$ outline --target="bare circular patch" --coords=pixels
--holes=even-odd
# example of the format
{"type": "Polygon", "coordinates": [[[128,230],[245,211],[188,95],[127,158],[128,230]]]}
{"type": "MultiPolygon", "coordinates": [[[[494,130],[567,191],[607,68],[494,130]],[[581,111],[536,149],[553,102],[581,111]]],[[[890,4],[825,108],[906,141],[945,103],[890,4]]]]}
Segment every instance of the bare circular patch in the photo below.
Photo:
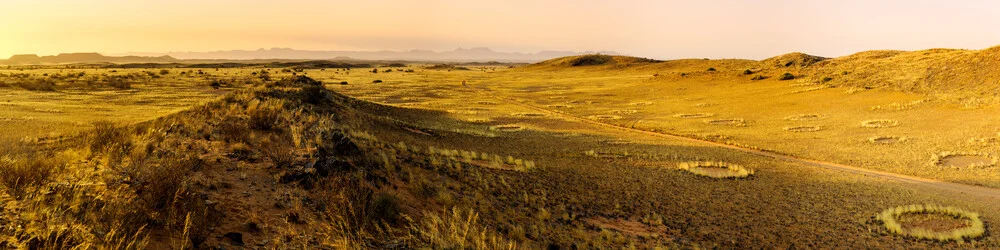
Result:
{"type": "Polygon", "coordinates": [[[508,124],[506,125],[500,125],[492,126],[491,125],[490,130],[504,132],[515,132],[519,131],[524,130],[524,127],[518,125],[508,124]]]}
{"type": "Polygon", "coordinates": [[[605,140],[601,140],[598,142],[611,145],[625,145],[633,143],[631,142],[626,140],[620,139],[609,139],[605,140]]]}
{"type": "Polygon", "coordinates": [[[746,168],[740,165],[723,162],[700,161],[698,162],[683,162],[678,165],[678,168],[692,173],[696,175],[714,178],[718,178],[722,179],[729,178],[744,178],[754,174],[754,170],[746,168]]]}
{"type": "Polygon", "coordinates": [[[798,121],[810,121],[821,120],[827,118],[827,116],[820,114],[798,114],[800,115],[796,115],[788,116],[784,118],[785,120],[798,121]]]}
{"type": "Polygon", "coordinates": [[[894,120],[884,119],[878,119],[876,120],[867,120],[862,122],[862,127],[869,128],[881,128],[894,127],[898,125],[898,121],[894,120]]]}
{"type": "Polygon", "coordinates": [[[918,205],[899,206],[898,207],[887,209],[877,216],[878,220],[882,221],[886,229],[892,233],[914,237],[921,239],[927,239],[941,241],[961,241],[967,238],[977,238],[983,236],[986,232],[985,226],[978,213],[965,211],[957,208],[934,205],[918,205]]]}
{"type": "Polygon", "coordinates": [[[784,130],[792,132],[814,132],[822,130],[823,129],[819,126],[795,126],[791,127],[785,127],[784,130]]]}
{"type": "Polygon", "coordinates": [[[546,105],[547,108],[569,108],[573,107],[570,105],[558,104],[554,104],[552,105],[546,105]]]}
{"type": "Polygon", "coordinates": [[[638,110],[633,110],[629,109],[631,110],[613,110],[612,113],[616,114],[620,114],[625,115],[638,113],[640,111],[638,110]]]}
{"type": "Polygon", "coordinates": [[[745,125],[745,120],[743,119],[736,118],[732,119],[722,119],[706,120],[705,122],[712,125],[736,126],[741,126],[745,125]]]}
{"type": "Polygon", "coordinates": [[[680,114],[677,114],[673,116],[676,118],[688,119],[701,118],[705,118],[714,116],[714,114],[712,113],[684,113],[680,114]]]}
{"type": "Polygon", "coordinates": [[[877,137],[872,137],[867,140],[870,142],[876,144],[891,144],[901,142],[906,140],[907,138],[903,137],[893,136],[875,136],[877,137]]]}
{"type": "Polygon", "coordinates": [[[614,120],[621,119],[623,118],[621,116],[613,115],[592,115],[587,117],[591,119],[610,120],[614,120]]]}
{"type": "Polygon", "coordinates": [[[932,163],[941,167],[964,168],[989,167],[997,165],[998,159],[995,157],[986,153],[970,152],[943,152],[932,156],[932,163]]]}
{"type": "Polygon", "coordinates": [[[455,114],[470,115],[475,115],[479,113],[477,111],[469,110],[457,110],[453,109],[451,110],[446,110],[447,112],[455,114]]]}
{"type": "Polygon", "coordinates": [[[546,115],[541,113],[522,112],[517,112],[519,113],[514,113],[510,114],[513,116],[522,117],[543,117],[546,115]]]}
{"type": "Polygon", "coordinates": [[[474,118],[470,118],[466,119],[467,122],[480,124],[489,123],[493,122],[493,120],[489,118],[481,118],[478,117],[474,118]]]}

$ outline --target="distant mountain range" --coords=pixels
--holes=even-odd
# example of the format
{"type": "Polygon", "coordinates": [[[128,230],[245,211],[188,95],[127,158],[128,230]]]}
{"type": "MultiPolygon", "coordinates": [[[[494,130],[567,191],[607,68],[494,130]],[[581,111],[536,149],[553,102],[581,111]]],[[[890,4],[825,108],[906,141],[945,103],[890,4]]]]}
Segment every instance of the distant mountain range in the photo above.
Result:
{"type": "Polygon", "coordinates": [[[537,53],[512,53],[496,52],[486,48],[457,49],[450,51],[413,50],[403,51],[324,51],[298,50],[286,48],[274,48],[270,49],[217,51],[209,52],[130,53],[123,54],[119,56],[107,56],[96,53],[64,53],[53,56],[40,56],[33,54],[27,54],[15,55],[7,60],[0,59],[0,64],[7,65],[86,63],[176,63],[204,61],[216,61],[307,60],[335,60],[345,61],[350,60],[395,61],[459,62],[487,62],[491,61],[517,63],[531,63],[559,57],[598,53],[610,55],[618,55],[618,53],[610,51],[595,52],[591,51],[582,52],[562,51],[544,51],[537,53]]]}
{"type": "Polygon", "coordinates": [[[411,50],[405,51],[330,51],[298,50],[287,48],[277,48],[252,50],[238,50],[203,52],[138,53],[127,53],[127,55],[138,56],[169,56],[175,58],[187,60],[202,59],[249,60],[272,59],[332,60],[391,60],[414,61],[465,62],[483,62],[487,61],[510,62],[535,62],[558,57],[597,53],[613,55],[619,54],[611,51],[594,52],[590,51],[583,52],[561,51],[544,51],[537,53],[511,53],[497,52],[485,47],[466,49],[460,48],[450,51],[411,50]]]}
{"type": "Polygon", "coordinates": [[[27,54],[15,55],[7,60],[0,60],[0,64],[13,64],[17,65],[32,64],[53,64],[76,63],[174,63],[182,61],[169,56],[158,56],[154,57],[140,56],[126,56],[114,57],[106,56],[96,53],[62,53],[54,56],[40,56],[33,54],[27,54]]]}

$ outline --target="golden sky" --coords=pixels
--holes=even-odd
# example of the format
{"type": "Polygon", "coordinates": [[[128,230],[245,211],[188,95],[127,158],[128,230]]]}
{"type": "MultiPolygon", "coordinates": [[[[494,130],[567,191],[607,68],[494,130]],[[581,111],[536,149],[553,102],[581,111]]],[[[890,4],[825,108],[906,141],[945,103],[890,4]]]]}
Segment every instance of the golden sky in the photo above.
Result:
{"type": "Polygon", "coordinates": [[[23,53],[47,55],[63,52],[99,52],[109,54],[133,52],[204,51],[282,47],[317,50],[401,50],[416,49],[449,50],[461,47],[485,47],[504,52],[537,52],[543,50],[609,50],[631,55],[662,59],[681,58],[762,58],[794,51],[825,56],[840,56],[863,50],[880,49],[912,50],[938,47],[980,49],[1000,44],[1000,1],[935,1],[913,0],[886,1],[764,0],[755,1],[719,0],[691,1],[506,0],[490,1],[461,0],[372,0],[368,1],[294,0],[276,1],[240,0],[0,0],[0,58],[23,53]]]}

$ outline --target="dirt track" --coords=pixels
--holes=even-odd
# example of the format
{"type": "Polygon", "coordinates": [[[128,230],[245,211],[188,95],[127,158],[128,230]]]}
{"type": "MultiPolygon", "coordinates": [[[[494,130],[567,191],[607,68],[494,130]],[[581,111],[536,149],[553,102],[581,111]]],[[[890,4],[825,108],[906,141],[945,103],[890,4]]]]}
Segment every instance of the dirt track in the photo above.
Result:
{"type": "Polygon", "coordinates": [[[755,149],[742,147],[721,143],[662,133],[648,131],[614,125],[549,109],[542,107],[524,103],[494,95],[487,90],[479,89],[473,89],[478,93],[515,105],[558,116],[565,119],[618,130],[635,134],[672,139],[691,142],[707,146],[725,148],[773,158],[795,163],[873,177],[896,181],[909,184],[918,187],[922,187],[948,195],[959,193],[979,199],[992,199],[1000,202],[1000,189],[969,185],[924,178],[874,170],[834,163],[808,159],[755,149]]]}

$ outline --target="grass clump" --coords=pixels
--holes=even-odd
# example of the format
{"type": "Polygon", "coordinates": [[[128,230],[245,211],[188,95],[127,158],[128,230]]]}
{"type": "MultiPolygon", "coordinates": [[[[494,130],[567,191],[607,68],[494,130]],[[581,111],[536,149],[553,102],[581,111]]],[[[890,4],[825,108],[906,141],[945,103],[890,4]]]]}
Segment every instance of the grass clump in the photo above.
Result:
{"type": "Polygon", "coordinates": [[[753,77],[750,79],[754,81],[763,80],[767,78],[767,77],[761,75],[757,75],[753,77]]]}
{"type": "Polygon", "coordinates": [[[782,74],[779,78],[779,80],[783,80],[781,81],[788,80],[792,80],[796,78],[793,74],[789,73],[785,72],[787,73],[782,74]]]}
{"type": "Polygon", "coordinates": [[[733,178],[735,179],[748,177],[754,174],[754,170],[746,168],[740,165],[725,162],[703,161],[696,161],[694,162],[683,162],[678,164],[678,168],[682,170],[687,171],[699,176],[722,179],[733,178]]]}
{"type": "Polygon", "coordinates": [[[262,130],[269,130],[273,129],[275,124],[281,119],[282,109],[284,105],[284,102],[280,100],[271,100],[261,101],[255,99],[248,104],[247,111],[249,115],[249,127],[253,129],[262,130]]]}
{"type": "Polygon", "coordinates": [[[947,206],[915,204],[887,209],[877,216],[877,219],[882,222],[886,229],[891,233],[923,239],[942,241],[955,241],[962,242],[966,239],[971,239],[983,236],[986,232],[985,226],[978,213],[967,211],[953,207],[947,206]],[[906,214],[937,214],[968,221],[964,227],[946,231],[939,231],[922,228],[905,228],[901,222],[900,217],[906,214]]]}
{"type": "Polygon", "coordinates": [[[0,185],[12,196],[19,199],[23,198],[30,191],[43,185],[49,181],[57,170],[63,168],[65,163],[51,157],[40,155],[25,155],[23,156],[5,156],[0,159],[0,185]]]}
{"type": "Polygon", "coordinates": [[[441,215],[433,214],[426,215],[419,223],[414,223],[410,228],[409,239],[416,248],[441,249],[517,249],[516,244],[500,236],[495,235],[494,231],[479,225],[479,215],[474,212],[455,208],[441,215]]]}

